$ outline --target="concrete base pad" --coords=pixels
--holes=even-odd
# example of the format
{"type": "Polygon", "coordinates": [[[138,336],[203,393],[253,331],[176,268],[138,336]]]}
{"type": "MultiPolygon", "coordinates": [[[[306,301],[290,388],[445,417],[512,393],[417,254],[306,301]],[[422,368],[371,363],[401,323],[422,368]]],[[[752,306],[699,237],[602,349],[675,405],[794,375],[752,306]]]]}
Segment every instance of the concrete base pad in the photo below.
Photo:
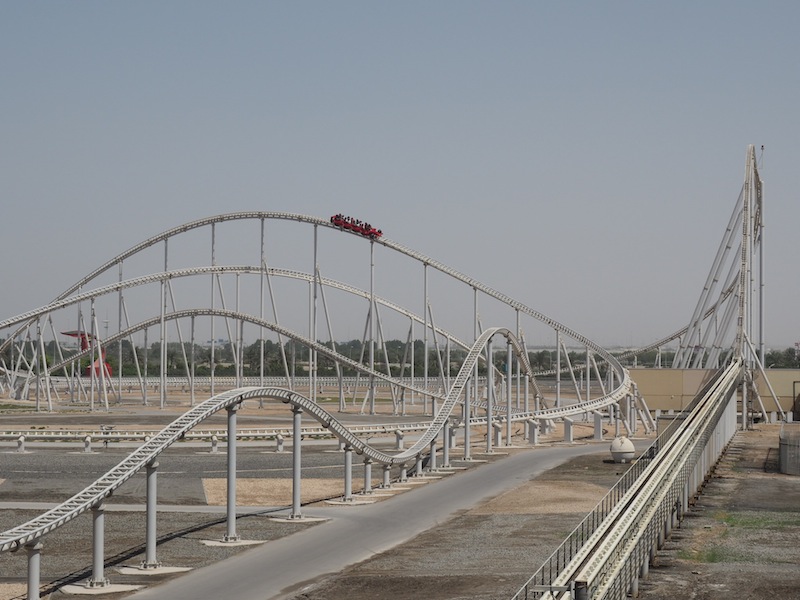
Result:
{"type": "Polygon", "coordinates": [[[403,482],[403,485],[420,485],[439,480],[443,476],[439,476],[423,475],[425,476],[420,476],[408,477],[407,481],[403,482]]]}
{"type": "Polygon", "coordinates": [[[60,588],[60,591],[72,595],[97,595],[113,593],[119,593],[135,591],[145,587],[140,585],[111,584],[99,587],[87,587],[83,585],[77,585],[69,584],[60,588]]]}
{"type": "Polygon", "coordinates": [[[123,566],[116,569],[120,574],[129,575],[156,575],[186,572],[193,569],[189,567],[171,567],[163,566],[148,568],[129,566],[123,566]]]}
{"type": "Polygon", "coordinates": [[[241,546],[256,545],[265,543],[265,540],[240,540],[234,541],[212,540],[200,540],[202,544],[213,547],[218,546],[241,546]]]}
{"type": "Polygon", "coordinates": [[[325,500],[324,503],[329,505],[346,506],[352,506],[373,504],[376,501],[368,500],[355,499],[347,501],[343,500],[325,500]]]}
{"type": "Polygon", "coordinates": [[[297,524],[316,522],[320,522],[329,520],[328,518],[320,517],[313,517],[303,516],[294,518],[286,516],[280,516],[276,517],[268,517],[269,520],[278,522],[291,523],[299,523],[297,524]]]}

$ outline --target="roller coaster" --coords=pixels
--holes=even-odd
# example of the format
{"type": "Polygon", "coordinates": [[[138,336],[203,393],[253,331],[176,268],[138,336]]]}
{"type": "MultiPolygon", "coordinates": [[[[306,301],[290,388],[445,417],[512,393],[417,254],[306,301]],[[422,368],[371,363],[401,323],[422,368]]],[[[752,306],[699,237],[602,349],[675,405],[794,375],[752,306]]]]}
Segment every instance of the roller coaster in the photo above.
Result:
{"type": "MultiPolygon", "coordinates": [[[[189,397],[187,411],[84,490],[32,520],[0,534],[0,552],[26,548],[29,564],[29,598],[38,598],[41,540],[49,533],[89,510],[101,517],[103,501],[136,473],[154,470],[158,456],[218,411],[228,411],[228,539],[235,540],[236,408],[251,399],[274,398],[292,409],[295,468],[290,518],[300,519],[300,417],[304,412],[340,442],[345,454],[345,500],[352,499],[351,472],[353,450],[384,468],[384,486],[392,466],[421,470],[426,457],[435,464],[439,439],[446,450],[453,423],[464,428],[464,459],[469,460],[471,429],[485,426],[487,451],[503,440],[492,433],[505,427],[506,445],[511,445],[513,423],[525,423],[528,443],[536,444],[538,431],[586,415],[609,420],[631,432],[638,418],[649,432],[656,427],[621,358],[552,318],[440,262],[389,239],[380,230],[340,214],[328,219],[282,212],[236,212],[196,220],[148,238],[98,267],[41,307],[0,321],[0,392],[49,412],[68,406],[103,411],[135,391],[143,405],[149,405],[148,390],[157,387],[159,408],[175,402],[168,391],[180,387],[189,397]],[[322,384],[338,391],[340,413],[348,410],[348,396],[364,413],[377,414],[380,396],[390,399],[394,416],[419,403],[430,418],[411,447],[388,453],[369,444],[318,401],[322,384]],[[337,350],[336,335],[364,322],[360,357],[354,359],[337,350]],[[532,344],[556,344],[555,362],[546,370],[535,371],[528,357],[532,344]],[[402,303],[377,294],[382,264],[393,279],[403,281],[402,303]],[[232,354],[233,376],[217,377],[220,322],[232,354]],[[125,345],[133,353],[134,374],[100,367],[115,347],[119,366],[125,345]],[[280,351],[280,375],[269,373],[264,361],[264,344],[275,339],[280,351]],[[245,339],[257,339],[258,349],[256,375],[245,373],[245,339]],[[391,335],[406,340],[401,364],[390,364],[386,347],[391,335]],[[148,374],[148,336],[156,331],[158,377],[148,374]],[[117,314],[116,331],[102,335],[98,315],[117,314]],[[209,339],[208,363],[200,365],[195,354],[198,339],[209,339]],[[300,377],[290,353],[298,346],[305,352],[300,377]],[[69,346],[62,330],[85,341],[78,350],[69,346]],[[168,355],[171,340],[179,342],[178,357],[168,355]],[[546,395],[542,379],[553,381],[552,394],[546,395]],[[209,399],[196,403],[197,394],[208,388],[209,399]],[[311,246],[311,256],[303,258],[296,249],[311,246]],[[422,341],[423,359],[417,361],[418,341],[422,341]],[[576,347],[585,358],[573,364],[576,347]],[[484,319],[505,325],[483,326],[484,319]],[[308,259],[308,270],[297,266],[308,259]],[[338,235],[345,229],[357,235],[338,235]],[[499,352],[494,340],[503,339],[499,352]]],[[[725,436],[730,439],[730,400],[738,388],[746,396],[753,371],[763,367],[753,337],[751,286],[753,256],[761,246],[761,188],[753,147],[748,148],[746,181],[690,325],[647,348],[679,342],[675,365],[720,369],[719,377],[704,401],[698,400],[703,431],[726,423],[725,436]]],[[[633,582],[629,569],[611,583],[605,578],[620,553],[610,552],[614,559],[587,575],[586,568],[597,560],[588,554],[557,560],[560,577],[532,578],[524,598],[557,591],[577,597],[622,597],[600,589],[628,590],[633,582]]],[[[646,478],[604,509],[603,526],[583,533],[581,548],[592,538],[595,553],[609,553],[609,539],[616,539],[606,518],[613,513],[615,523],[628,522],[621,498],[643,498],[646,478]]],[[[691,472],[705,448],[695,450],[696,433],[673,435],[669,454],[661,438],[651,456],[669,457],[662,470],[691,459],[679,472],[691,472]]],[[[92,586],[104,586],[102,550],[102,518],[96,534],[92,586]]],[[[674,493],[691,494],[685,477],[671,487],[665,506],[675,506],[674,493]]],[[[147,564],[155,564],[155,526],[148,525],[147,564]]],[[[148,523],[155,518],[155,490],[148,489],[148,523]]],[[[636,528],[657,522],[652,514],[636,528]]],[[[652,544],[636,555],[643,561],[652,544]]],[[[647,488],[648,499],[663,492],[647,488]]]]}

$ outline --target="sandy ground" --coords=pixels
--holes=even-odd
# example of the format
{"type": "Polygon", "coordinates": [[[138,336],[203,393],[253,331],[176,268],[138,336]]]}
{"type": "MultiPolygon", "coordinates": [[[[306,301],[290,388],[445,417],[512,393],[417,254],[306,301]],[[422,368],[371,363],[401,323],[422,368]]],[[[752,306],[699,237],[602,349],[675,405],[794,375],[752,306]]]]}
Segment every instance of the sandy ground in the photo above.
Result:
{"type": "MultiPolygon", "coordinates": [[[[236,484],[237,504],[243,506],[275,506],[285,504],[292,499],[292,478],[271,478],[269,479],[238,479],[236,484]]],[[[301,502],[304,504],[318,500],[344,494],[343,482],[341,478],[307,478],[302,480],[301,489],[301,502]]],[[[227,483],[225,479],[203,479],[203,485],[208,505],[225,506],[227,502],[227,483]]],[[[376,485],[380,482],[375,479],[372,485],[376,485]]]]}

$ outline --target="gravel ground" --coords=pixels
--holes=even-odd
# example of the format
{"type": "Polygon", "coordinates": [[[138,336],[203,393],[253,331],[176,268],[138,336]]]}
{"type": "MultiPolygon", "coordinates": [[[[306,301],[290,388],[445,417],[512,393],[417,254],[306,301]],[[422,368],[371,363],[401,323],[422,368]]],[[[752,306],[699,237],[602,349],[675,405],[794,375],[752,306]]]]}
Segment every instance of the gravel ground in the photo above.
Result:
{"type": "MultiPolygon", "coordinates": [[[[247,549],[247,546],[205,546],[200,540],[220,540],[227,533],[226,515],[187,513],[158,513],[159,540],[156,557],[166,565],[173,566],[187,565],[196,568],[224,559],[247,549]]],[[[85,515],[60,528],[45,538],[41,564],[41,598],[77,598],[58,590],[62,585],[79,583],[91,577],[92,552],[91,541],[91,515],[85,515]]],[[[105,576],[115,584],[139,584],[163,581],[176,575],[153,575],[145,576],[123,575],[115,569],[124,566],[138,566],[144,559],[145,512],[107,512],[105,522],[105,576]]],[[[286,523],[270,519],[265,513],[238,517],[235,529],[242,539],[273,540],[314,524],[286,523]]],[[[0,596],[2,600],[22,599],[26,597],[26,558],[24,552],[0,554],[0,596]]],[[[21,523],[40,512],[23,510],[4,510],[0,515],[0,530],[21,523]]],[[[104,600],[123,598],[125,594],[96,594],[89,597],[104,600]]]]}
{"type": "Polygon", "coordinates": [[[641,597],[650,600],[670,600],[678,596],[689,599],[720,600],[734,598],[781,598],[785,600],[800,600],[800,477],[780,474],[777,463],[779,425],[763,425],[752,431],[738,433],[720,464],[690,512],[658,555],[656,564],[650,569],[650,577],[640,585],[641,597]]]}

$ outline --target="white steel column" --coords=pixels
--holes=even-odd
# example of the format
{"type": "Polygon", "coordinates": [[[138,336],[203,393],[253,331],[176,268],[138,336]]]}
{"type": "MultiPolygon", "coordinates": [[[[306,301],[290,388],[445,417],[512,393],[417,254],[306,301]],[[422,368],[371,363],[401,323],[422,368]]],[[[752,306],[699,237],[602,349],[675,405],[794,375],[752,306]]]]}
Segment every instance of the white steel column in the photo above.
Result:
{"type": "Polygon", "coordinates": [[[146,549],[145,558],[141,566],[142,568],[147,569],[158,568],[160,564],[156,557],[157,535],[156,521],[157,519],[157,470],[159,465],[158,461],[154,460],[146,465],[146,549]]]}
{"type": "MultiPolygon", "coordinates": [[[[473,399],[477,400],[479,377],[478,361],[476,359],[474,367],[472,379],[467,381],[464,393],[464,424],[465,428],[464,439],[464,455],[463,459],[466,461],[471,461],[471,408],[473,399]]],[[[473,287],[473,343],[477,341],[478,337],[478,292],[477,288],[473,287]]]]}
{"type": "MultiPolygon", "coordinates": [[[[164,408],[166,401],[167,353],[166,313],[167,309],[167,303],[166,280],[162,278],[161,285],[161,295],[160,338],[160,408],[164,408]]],[[[168,272],[168,238],[164,239],[164,272],[168,272]]]]}
{"type": "Polygon", "coordinates": [[[511,417],[512,413],[512,373],[513,369],[512,346],[510,339],[507,339],[507,346],[506,379],[506,446],[512,446],[512,421],[511,417]]]}
{"type": "Polygon", "coordinates": [[[101,502],[92,508],[93,530],[93,566],[91,579],[87,581],[87,586],[91,588],[105,587],[110,583],[104,576],[104,504],[101,502]]]}
{"type": "Polygon", "coordinates": [[[450,468],[450,449],[452,441],[453,433],[452,425],[449,418],[445,420],[443,428],[443,447],[442,468],[450,468]]]}
{"type": "Polygon", "coordinates": [[[97,333],[95,329],[95,325],[96,321],[95,316],[95,300],[93,297],[90,302],[90,358],[89,362],[90,378],[90,411],[94,411],[95,394],[97,385],[97,373],[94,367],[94,363],[97,351],[97,346],[96,342],[97,338],[97,333]]]}
{"type": "MultiPolygon", "coordinates": [[[[369,367],[372,372],[374,370],[375,322],[376,317],[374,287],[374,273],[375,269],[374,256],[374,240],[370,240],[370,306],[369,313],[370,317],[369,326],[369,367]]],[[[369,376],[369,394],[370,414],[375,415],[375,381],[374,374],[371,372],[369,376]]]]}
{"type": "Polygon", "coordinates": [[[757,228],[754,235],[757,240],[759,261],[759,271],[758,275],[759,285],[759,295],[758,299],[759,313],[759,335],[758,340],[759,352],[759,356],[762,366],[765,362],[765,341],[764,337],[765,321],[764,298],[765,285],[764,276],[764,258],[763,219],[762,192],[763,185],[756,171],[757,196],[756,200],[759,211],[758,210],[759,219],[755,226],[757,228]]]}
{"type": "Polygon", "coordinates": [[[302,474],[301,459],[301,449],[302,445],[301,424],[302,410],[300,407],[292,406],[293,420],[293,460],[292,507],[292,511],[289,518],[302,518],[301,511],[301,478],[302,474]]]}
{"type": "MultiPolygon", "coordinates": [[[[195,315],[191,315],[190,356],[190,406],[194,406],[195,400],[195,380],[196,364],[195,341],[195,315]]],[[[263,381],[261,385],[263,386],[263,381]]]]}
{"type": "Polygon", "coordinates": [[[471,413],[470,409],[472,398],[472,387],[477,385],[472,383],[473,380],[467,380],[464,390],[464,405],[463,409],[464,419],[464,450],[463,461],[471,461],[470,445],[471,443],[471,436],[470,425],[471,413]]]}
{"type": "Polygon", "coordinates": [[[381,487],[388,490],[391,486],[391,464],[383,464],[382,485],[381,487]]]}
{"type": "Polygon", "coordinates": [[[372,459],[368,457],[364,457],[364,494],[372,494],[372,459]]]}
{"type": "Polygon", "coordinates": [[[557,359],[556,364],[556,407],[561,407],[561,339],[560,332],[556,329],[556,342],[557,348],[556,355],[557,359]]]}
{"type": "Polygon", "coordinates": [[[27,556],[27,600],[39,600],[40,596],[39,592],[40,580],[41,557],[42,543],[38,539],[25,545],[27,556]]]}
{"type": "Polygon", "coordinates": [[[227,408],[227,508],[227,530],[223,540],[225,542],[235,542],[240,539],[236,532],[236,459],[236,414],[240,405],[236,404],[227,408]]]}
{"type": "Polygon", "coordinates": [[[345,469],[344,492],[344,501],[349,502],[353,500],[352,493],[352,457],[353,449],[350,444],[346,444],[344,448],[345,457],[345,461],[344,465],[345,469]]]}
{"type": "MultiPolygon", "coordinates": [[[[263,217],[260,222],[260,281],[259,310],[259,316],[262,321],[264,320],[265,281],[265,267],[266,263],[265,258],[265,221],[263,217]]],[[[259,356],[259,384],[262,388],[264,385],[264,329],[263,324],[259,329],[259,345],[260,349],[259,356]]]]}
{"type": "MultiPolygon", "coordinates": [[[[521,377],[521,368],[522,362],[518,357],[516,361],[516,369],[515,373],[516,385],[516,408],[520,409],[521,377]]],[[[520,323],[520,313],[518,308],[516,311],[516,328],[515,332],[516,336],[522,346],[527,358],[527,350],[521,328],[520,323]]],[[[527,402],[524,409],[527,411],[527,402]]]]}
{"type": "MultiPolygon", "coordinates": [[[[215,317],[211,316],[210,330],[211,340],[209,364],[210,370],[210,395],[215,396],[215,349],[216,345],[215,334],[215,317]]],[[[215,223],[211,223],[211,267],[216,266],[215,243],[215,223]]],[[[215,306],[215,276],[212,272],[211,279],[211,290],[210,307],[213,312],[215,306]]]]}
{"type": "MultiPolygon", "coordinates": [[[[317,341],[317,295],[318,291],[316,274],[318,270],[318,225],[315,224],[313,230],[313,265],[310,272],[313,278],[312,287],[309,331],[309,337],[313,343],[317,341]]],[[[312,402],[316,402],[317,380],[317,351],[310,347],[308,348],[309,364],[309,397],[312,402]]]]}
{"type": "Polygon", "coordinates": [[[492,339],[487,340],[486,351],[486,366],[487,370],[486,381],[486,413],[487,417],[486,450],[487,454],[493,453],[493,405],[494,383],[494,375],[492,355],[492,339]]]}
{"type": "Polygon", "coordinates": [[[428,278],[427,263],[423,264],[423,293],[424,297],[423,314],[423,325],[424,329],[423,334],[423,349],[424,353],[423,360],[423,387],[425,391],[423,402],[423,414],[428,414],[428,406],[429,400],[428,393],[428,370],[429,364],[428,349],[428,278]]]}

